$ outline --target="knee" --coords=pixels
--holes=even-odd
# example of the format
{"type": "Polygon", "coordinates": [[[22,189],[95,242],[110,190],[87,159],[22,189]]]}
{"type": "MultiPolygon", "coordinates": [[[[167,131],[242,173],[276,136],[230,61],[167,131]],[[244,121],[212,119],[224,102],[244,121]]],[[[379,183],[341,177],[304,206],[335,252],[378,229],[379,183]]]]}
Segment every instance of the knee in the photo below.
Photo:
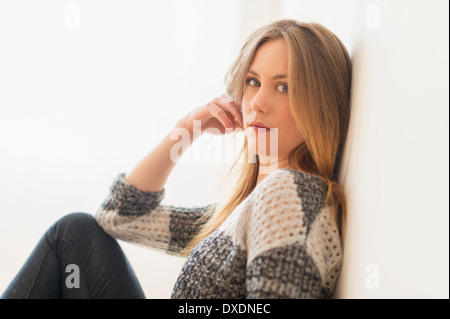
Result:
{"type": "Polygon", "coordinates": [[[75,212],[66,215],[57,221],[58,226],[65,228],[69,227],[72,228],[76,229],[80,229],[80,230],[92,227],[92,224],[96,222],[94,218],[91,214],[80,212],[75,212]]]}
{"type": "Polygon", "coordinates": [[[57,238],[61,238],[61,236],[67,237],[68,235],[72,235],[78,237],[79,239],[94,236],[95,234],[104,233],[102,229],[98,224],[93,215],[87,213],[79,212],[75,212],[64,216],[55,223],[53,227],[57,238]]]}
{"type": "Polygon", "coordinates": [[[99,225],[93,215],[87,213],[75,212],[66,215],[59,219],[48,231],[45,237],[46,241],[53,249],[57,256],[76,256],[79,260],[86,258],[82,256],[91,256],[91,262],[105,258],[111,254],[114,254],[120,247],[117,241],[103,230],[99,225]]]}

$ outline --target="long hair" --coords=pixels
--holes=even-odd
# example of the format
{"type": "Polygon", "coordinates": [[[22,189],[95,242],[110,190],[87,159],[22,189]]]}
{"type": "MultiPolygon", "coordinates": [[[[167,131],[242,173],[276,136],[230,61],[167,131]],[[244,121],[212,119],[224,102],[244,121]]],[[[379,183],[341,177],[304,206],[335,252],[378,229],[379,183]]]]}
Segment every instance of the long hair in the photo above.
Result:
{"type": "MultiPolygon", "coordinates": [[[[336,222],[341,233],[346,221],[346,199],[343,187],[338,182],[338,171],[342,151],[347,132],[350,115],[351,59],[344,45],[332,32],[320,24],[300,22],[292,19],[281,19],[261,27],[251,34],[240,51],[238,56],[225,75],[226,92],[241,106],[245,87],[246,74],[260,45],[273,39],[284,39],[288,47],[288,74],[290,109],[298,130],[304,138],[303,142],[290,152],[288,159],[289,165],[294,168],[316,176],[323,180],[327,185],[326,205],[330,205],[332,217],[336,222]]],[[[208,236],[222,224],[236,207],[252,192],[256,185],[259,167],[259,157],[249,159],[247,142],[245,139],[239,157],[233,164],[227,176],[235,167],[239,167],[239,177],[234,187],[222,205],[216,204],[199,220],[200,230],[183,251],[186,255],[201,241],[208,236]],[[244,161],[238,166],[238,160],[244,153],[244,161]]]]}

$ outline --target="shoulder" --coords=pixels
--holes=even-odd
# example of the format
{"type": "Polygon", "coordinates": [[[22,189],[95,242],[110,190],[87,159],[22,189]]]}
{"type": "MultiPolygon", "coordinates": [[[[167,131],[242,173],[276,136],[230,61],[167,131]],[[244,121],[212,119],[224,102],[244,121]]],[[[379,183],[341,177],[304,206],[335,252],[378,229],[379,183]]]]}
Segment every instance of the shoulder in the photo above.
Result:
{"type": "Polygon", "coordinates": [[[276,202],[278,205],[280,202],[292,205],[300,200],[306,214],[319,210],[324,206],[327,192],[327,185],[319,177],[303,172],[291,169],[281,168],[276,170],[264,179],[254,190],[256,198],[258,202],[269,203],[276,202]]]}

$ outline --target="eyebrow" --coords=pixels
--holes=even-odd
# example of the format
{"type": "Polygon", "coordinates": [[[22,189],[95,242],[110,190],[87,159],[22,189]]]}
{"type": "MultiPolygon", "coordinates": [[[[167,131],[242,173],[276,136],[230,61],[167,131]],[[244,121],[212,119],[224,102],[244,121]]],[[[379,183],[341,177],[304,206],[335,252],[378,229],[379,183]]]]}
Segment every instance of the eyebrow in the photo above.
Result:
{"type": "MultiPolygon", "coordinates": [[[[273,78],[274,80],[277,79],[287,78],[287,75],[275,75],[273,78]]],[[[248,70],[248,72],[258,77],[259,77],[259,76],[256,72],[252,70],[248,70]]]]}

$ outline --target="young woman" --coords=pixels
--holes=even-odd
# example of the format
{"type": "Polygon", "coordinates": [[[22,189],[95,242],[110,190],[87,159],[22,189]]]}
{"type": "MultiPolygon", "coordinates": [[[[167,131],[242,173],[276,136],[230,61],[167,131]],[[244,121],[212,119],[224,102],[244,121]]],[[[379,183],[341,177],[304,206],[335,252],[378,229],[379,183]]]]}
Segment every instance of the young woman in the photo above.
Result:
{"type": "Polygon", "coordinates": [[[216,203],[203,207],[178,207],[160,204],[165,194],[164,184],[175,164],[172,151],[179,141],[169,134],[130,172],[119,174],[112,184],[110,193],[95,215],[76,213],[65,216],[49,229],[19,273],[4,293],[3,298],[145,298],[133,271],[115,239],[120,239],[188,257],[172,292],[172,298],[329,298],[333,292],[342,262],[341,228],[345,220],[346,207],[343,189],[337,182],[337,170],[350,115],[349,102],[351,82],[351,62],[345,47],[333,33],[319,24],[282,19],[261,27],[251,34],[226,76],[227,93],[192,111],[179,120],[171,133],[189,132],[188,145],[207,130],[215,129],[225,134],[237,129],[244,129],[243,163],[232,167],[239,167],[240,177],[233,191],[223,203],[216,203]],[[67,265],[78,265],[80,275],[79,287],[69,288],[66,269],[67,265]],[[195,123],[201,123],[200,131],[196,131],[195,123]]]}

